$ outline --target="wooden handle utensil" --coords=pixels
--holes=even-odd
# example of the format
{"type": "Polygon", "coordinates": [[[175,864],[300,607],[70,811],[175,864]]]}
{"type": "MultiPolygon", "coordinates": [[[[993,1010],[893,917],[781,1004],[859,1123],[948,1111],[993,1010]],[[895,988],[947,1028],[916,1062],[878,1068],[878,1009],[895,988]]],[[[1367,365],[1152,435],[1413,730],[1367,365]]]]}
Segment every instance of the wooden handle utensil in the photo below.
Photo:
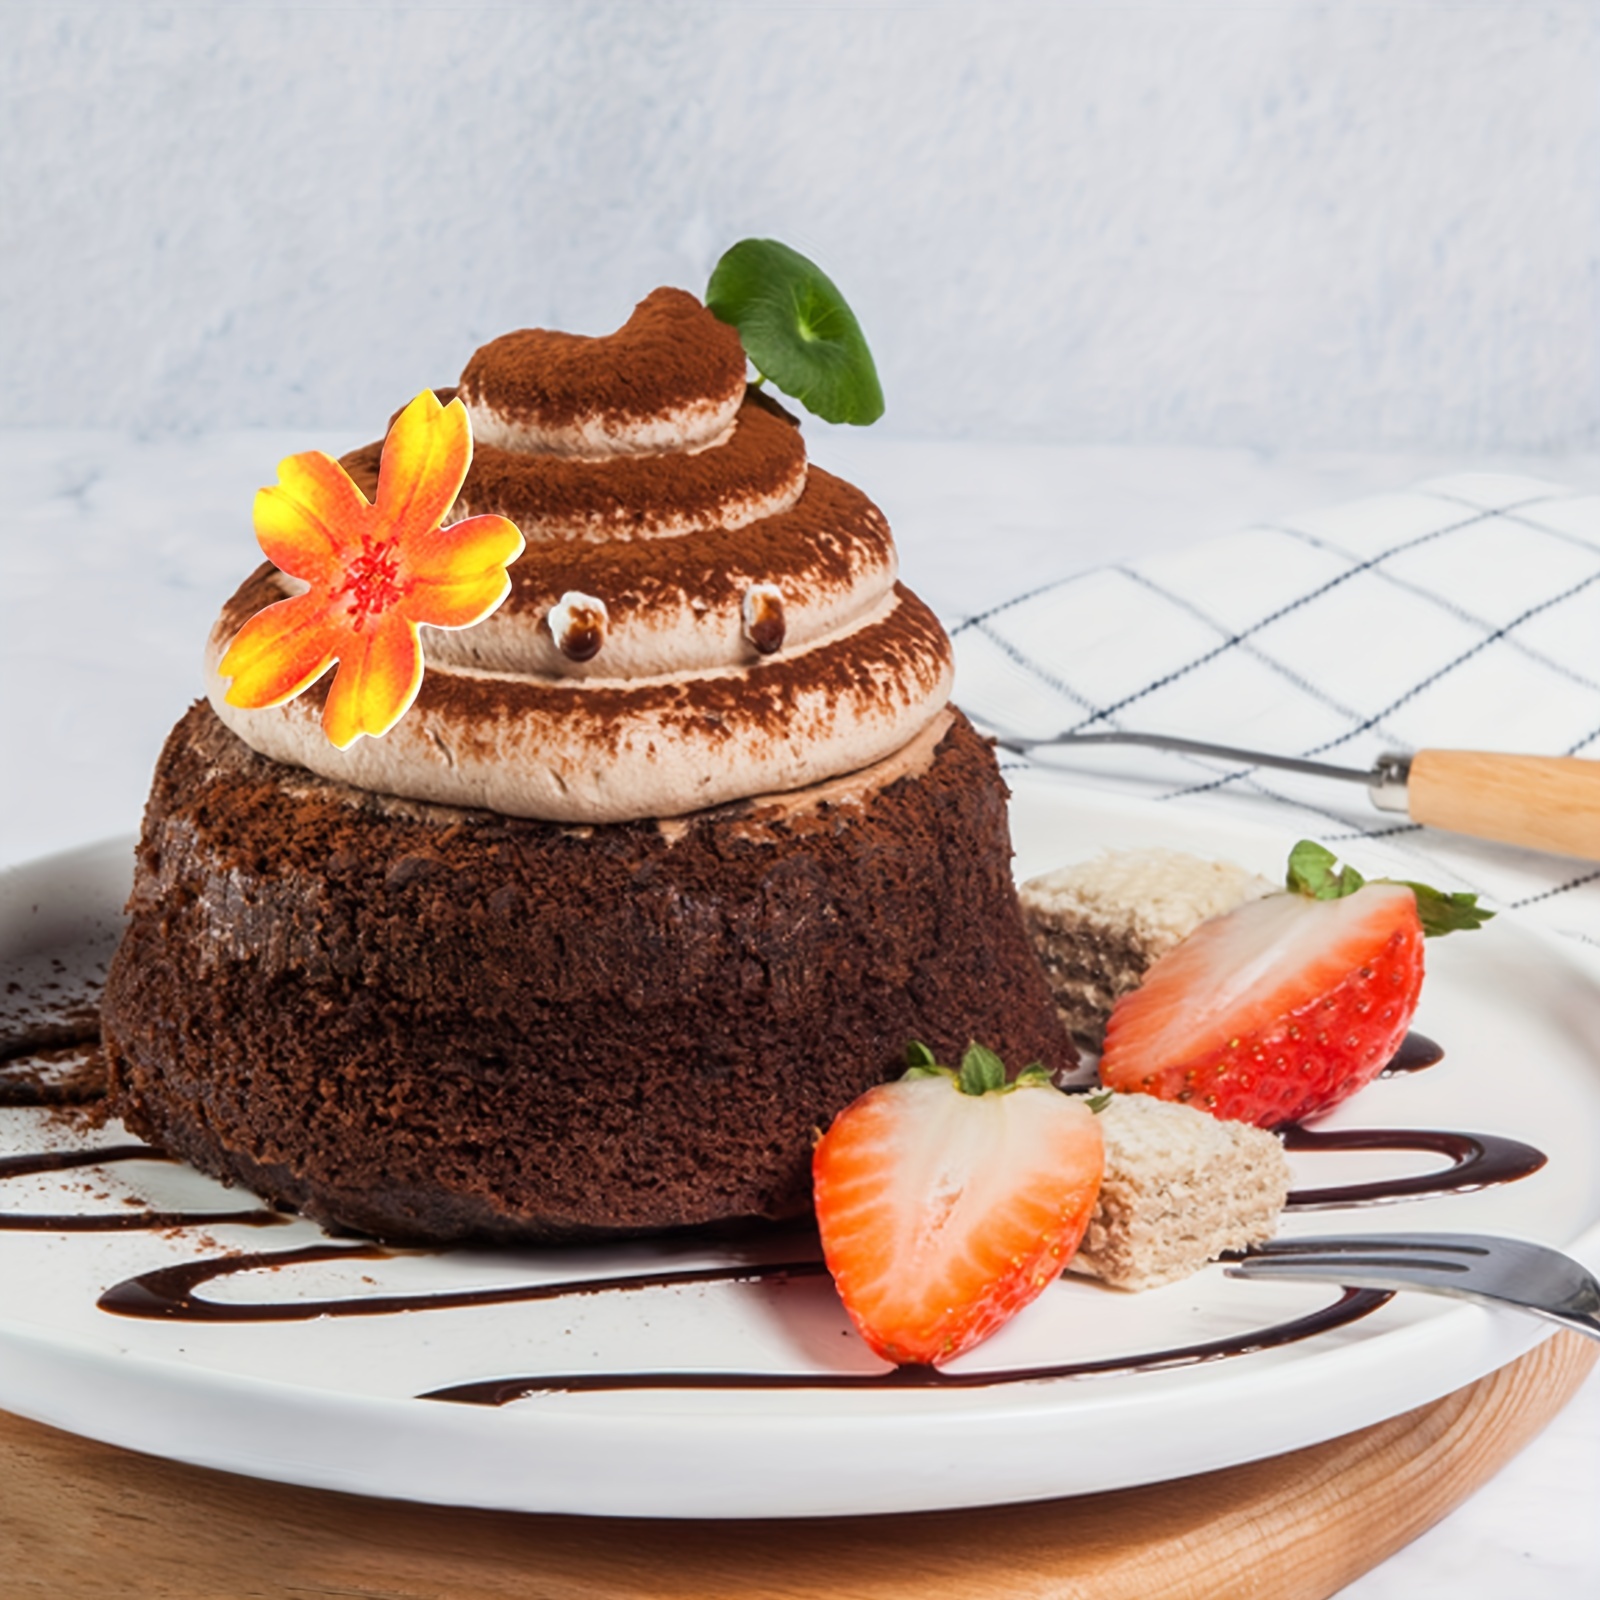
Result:
{"type": "Polygon", "coordinates": [[[1450,831],[1592,861],[1600,861],[1600,761],[1568,757],[1546,757],[1457,750],[1422,750],[1411,756],[1406,784],[1406,809],[1413,821],[1450,831]]]}
{"type": "Polygon", "coordinates": [[[1421,750],[1412,755],[1385,754],[1368,770],[1349,768],[1301,757],[1290,757],[1164,734],[1114,731],[1063,734],[1041,740],[999,731],[996,743],[1022,753],[1049,746],[1130,745],[1161,749],[1366,785],[1372,802],[1381,810],[1407,814],[1414,822],[1465,835],[1586,860],[1600,861],[1600,760],[1455,750],[1421,750]]]}

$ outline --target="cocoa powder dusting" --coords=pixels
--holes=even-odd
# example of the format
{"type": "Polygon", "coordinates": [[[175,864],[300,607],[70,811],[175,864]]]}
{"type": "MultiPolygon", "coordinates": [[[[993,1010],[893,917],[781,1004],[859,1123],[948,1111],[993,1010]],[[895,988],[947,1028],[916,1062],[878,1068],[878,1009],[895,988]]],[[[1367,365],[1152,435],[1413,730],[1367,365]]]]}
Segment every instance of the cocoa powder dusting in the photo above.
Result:
{"type": "MultiPolygon", "coordinates": [[[[750,393],[727,443],[693,454],[678,452],[592,460],[507,450],[478,442],[460,498],[446,520],[481,514],[504,515],[517,524],[529,540],[648,539],[659,530],[718,526],[732,509],[777,497],[798,498],[807,478],[804,442],[796,427],[750,393]]],[[[375,501],[382,447],[381,440],[347,453],[339,462],[368,499],[375,501]]]]}
{"type": "MultiPolygon", "coordinates": [[[[810,467],[800,499],[789,509],[737,529],[712,528],[667,539],[644,541],[533,543],[510,569],[513,587],[502,614],[542,617],[564,592],[575,590],[604,596],[615,621],[626,622],[659,608],[675,610],[692,601],[709,608],[737,608],[752,580],[770,581],[790,594],[841,594],[875,574],[894,570],[893,538],[882,512],[858,488],[818,468],[810,467]]],[[[704,461],[718,451],[694,457],[629,458],[625,464],[655,483],[650,493],[665,505],[667,466],[671,461],[704,461]]],[[[375,493],[378,444],[344,457],[341,463],[365,492],[375,493]]],[[[229,605],[235,629],[248,617],[243,590],[229,605]]],[[[518,462],[551,461],[557,458],[514,457],[518,462]]],[[[282,590],[270,590],[271,599],[282,598],[282,590]]]]}
{"type": "Polygon", "coordinates": [[[607,337],[595,338],[541,329],[522,330],[495,339],[475,352],[461,375],[462,399],[493,409],[504,417],[552,428],[568,427],[587,418],[645,418],[736,394],[745,384],[746,356],[737,330],[715,318],[691,293],[660,287],[641,301],[623,327],[607,337]]]}
{"type": "Polygon", "coordinates": [[[78,1043],[25,1051],[0,1060],[0,1106],[80,1106],[102,1099],[106,1085],[106,1066],[97,1036],[78,1043]]]}
{"type": "Polygon", "coordinates": [[[651,538],[659,530],[718,526],[751,504],[797,497],[805,481],[805,446],[797,431],[758,407],[746,403],[728,440],[712,449],[591,460],[478,446],[460,499],[472,514],[500,514],[516,521],[530,539],[624,539],[651,538]]]}
{"type": "Polygon", "coordinates": [[[623,729],[646,721],[670,737],[675,728],[709,734],[734,747],[748,743],[753,733],[776,730],[803,737],[804,719],[820,705],[832,706],[847,697],[863,708],[902,709],[896,683],[911,683],[919,693],[931,692],[949,658],[949,642],[939,622],[923,603],[901,584],[894,588],[900,604],[885,617],[855,632],[850,650],[814,650],[765,658],[746,673],[711,676],[682,682],[588,683],[579,692],[562,683],[431,670],[425,676],[414,707],[438,715],[460,731],[461,746],[496,749],[500,729],[511,723],[531,727],[579,718],[593,732],[598,760],[606,738],[618,739],[623,729]]]}
{"type": "Polygon", "coordinates": [[[544,612],[561,594],[573,589],[604,596],[616,621],[660,607],[676,610],[689,599],[711,608],[737,609],[750,582],[768,580],[790,594],[846,592],[871,573],[893,571],[894,548],[886,520],[864,493],[814,466],[808,473],[805,490],[793,508],[737,529],[714,528],[669,539],[635,543],[532,545],[510,570],[514,588],[504,607],[509,614],[544,612]]]}

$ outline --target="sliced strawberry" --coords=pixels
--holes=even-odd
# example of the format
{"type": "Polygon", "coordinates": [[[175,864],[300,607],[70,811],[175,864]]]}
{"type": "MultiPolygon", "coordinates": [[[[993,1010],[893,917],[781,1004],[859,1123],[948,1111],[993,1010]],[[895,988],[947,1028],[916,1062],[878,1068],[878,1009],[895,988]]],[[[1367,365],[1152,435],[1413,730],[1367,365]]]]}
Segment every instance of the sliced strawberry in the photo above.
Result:
{"type": "Polygon", "coordinates": [[[1058,1092],[1041,1069],[1027,1069],[1008,1085],[997,1056],[973,1045],[959,1075],[933,1065],[925,1051],[904,1079],[870,1090],[839,1115],[815,1149],[813,1166],[816,1209],[826,1261],[850,1317],[874,1352],[895,1363],[944,1363],[970,1349],[1038,1297],[1061,1272],[1078,1247],[1098,1195],[1105,1154],[1097,1119],[1082,1099],[1058,1092]]]}
{"type": "Polygon", "coordinates": [[[1325,1110],[1362,1087],[1385,1066],[1407,1032],[1423,980],[1423,931],[1413,885],[1373,882],[1331,898],[1310,898],[1306,892],[1267,896],[1203,924],[1151,968],[1142,986],[1119,1001],[1108,1024],[1100,1071],[1106,1086],[1188,1103],[1222,1118],[1275,1127],[1325,1110]]]}

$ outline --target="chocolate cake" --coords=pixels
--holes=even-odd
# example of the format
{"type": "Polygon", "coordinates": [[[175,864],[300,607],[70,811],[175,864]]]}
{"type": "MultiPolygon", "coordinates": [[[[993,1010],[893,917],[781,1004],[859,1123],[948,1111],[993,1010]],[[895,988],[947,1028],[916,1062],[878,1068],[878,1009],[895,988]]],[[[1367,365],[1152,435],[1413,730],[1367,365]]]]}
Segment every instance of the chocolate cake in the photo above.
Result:
{"type": "MultiPolygon", "coordinates": [[[[401,1241],[582,1239],[806,1212],[813,1133],[854,1096],[896,1073],[911,1038],[953,1057],[976,1037],[1015,1062],[1065,1069],[1074,1058],[1023,928],[1010,876],[1005,790],[989,747],[949,705],[949,643],[928,610],[900,585],[887,523],[860,491],[806,465],[797,425],[770,401],[745,394],[737,336],[681,291],[657,291],[610,342],[534,332],[484,347],[462,378],[479,446],[454,512],[515,517],[530,537],[504,608],[476,628],[425,634],[427,669],[415,704],[387,734],[335,749],[316,726],[326,683],[267,711],[230,706],[216,666],[244,621],[294,588],[269,563],[226,605],[210,640],[211,697],[178,723],[159,761],[138,853],[129,925],[106,986],[103,1020],[113,1106],[133,1130],[193,1164],[334,1225],[401,1241]],[[599,377],[584,411],[584,345],[599,377]]],[[[370,495],[380,447],[343,462],[370,495]]]]}

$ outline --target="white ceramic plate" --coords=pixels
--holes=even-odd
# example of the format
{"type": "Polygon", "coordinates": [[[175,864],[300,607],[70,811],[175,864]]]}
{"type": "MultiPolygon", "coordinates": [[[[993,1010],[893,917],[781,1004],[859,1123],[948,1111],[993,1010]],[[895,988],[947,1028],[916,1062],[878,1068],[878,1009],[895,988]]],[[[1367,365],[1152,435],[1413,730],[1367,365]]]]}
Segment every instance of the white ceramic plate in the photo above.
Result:
{"type": "MultiPolygon", "coordinates": [[[[106,1289],[137,1274],[243,1251],[278,1253],[330,1242],[311,1224],[262,1228],[219,1223],[160,1231],[55,1232],[0,1229],[0,1406],[85,1435],[195,1463],[288,1482],[434,1502],[538,1511],[690,1517],[873,1513],[1015,1501],[1111,1489],[1228,1466],[1330,1438],[1431,1400],[1522,1354],[1549,1331],[1533,1319],[1413,1294],[1316,1336],[1221,1359],[1115,1371],[1127,1359],[1235,1338],[1321,1310],[1338,1294],[1318,1286],[1244,1283],[1212,1267],[1186,1282],[1136,1296],[1068,1278],[950,1372],[973,1375],[1103,1361],[1113,1368],[1094,1375],[949,1387],[838,1386],[885,1370],[852,1333],[825,1277],[803,1275],[595,1293],[491,1305],[271,1322],[131,1319],[96,1308],[106,1289]],[[499,1406],[417,1398],[431,1390],[482,1380],[625,1373],[777,1373],[818,1387],[544,1389],[499,1406]]],[[[1600,964],[1499,919],[1483,932],[1430,945],[1430,974],[1416,1025],[1447,1048],[1442,1065],[1373,1084],[1323,1125],[1496,1131],[1538,1146],[1550,1159],[1539,1173],[1501,1187],[1373,1207],[1289,1215],[1284,1232],[1462,1228],[1542,1239],[1600,1267],[1600,964]]],[[[739,1264],[782,1254],[670,1244],[597,1250],[415,1253],[327,1261],[224,1275],[199,1290],[215,1299],[280,1301],[426,1294],[739,1264]]],[[[1291,840],[1218,815],[1197,817],[1024,778],[1012,811],[1022,876],[1112,845],[1164,844],[1230,858],[1276,876],[1291,840]]],[[[124,840],[36,863],[0,877],[0,982],[103,959],[126,887],[132,845],[124,840]]],[[[250,1200],[170,1163],[120,1163],[0,1182],[1,1211],[236,1210],[250,1200]]],[[[126,1142],[115,1126],[86,1136],[39,1111],[0,1108],[0,1154],[126,1142]]],[[[1437,1157],[1316,1154],[1295,1157],[1298,1184],[1319,1186],[1441,1166],[1437,1157]]],[[[1362,868],[1391,865],[1363,851],[1362,868]]]]}

